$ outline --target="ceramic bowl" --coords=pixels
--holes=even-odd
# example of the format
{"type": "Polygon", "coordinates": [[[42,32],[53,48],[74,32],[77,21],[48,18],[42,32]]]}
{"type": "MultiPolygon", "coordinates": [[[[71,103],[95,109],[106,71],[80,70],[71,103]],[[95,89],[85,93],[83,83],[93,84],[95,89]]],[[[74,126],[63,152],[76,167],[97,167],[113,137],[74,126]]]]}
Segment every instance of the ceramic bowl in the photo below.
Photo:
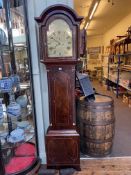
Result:
{"type": "Polygon", "coordinates": [[[15,102],[10,104],[7,106],[7,113],[9,117],[19,117],[21,114],[21,108],[19,104],[15,102]]]}
{"type": "Polygon", "coordinates": [[[21,139],[19,138],[23,137],[24,134],[24,130],[22,129],[18,129],[18,128],[14,130],[10,133],[10,134],[13,139],[21,139]]]}
{"type": "Polygon", "coordinates": [[[20,128],[27,128],[29,126],[29,122],[27,121],[20,121],[22,122],[17,122],[17,126],[20,128]]]}
{"type": "Polygon", "coordinates": [[[20,142],[24,140],[25,140],[25,138],[23,134],[21,137],[17,138],[15,138],[11,136],[9,136],[7,140],[9,141],[7,142],[14,143],[20,142]]]}

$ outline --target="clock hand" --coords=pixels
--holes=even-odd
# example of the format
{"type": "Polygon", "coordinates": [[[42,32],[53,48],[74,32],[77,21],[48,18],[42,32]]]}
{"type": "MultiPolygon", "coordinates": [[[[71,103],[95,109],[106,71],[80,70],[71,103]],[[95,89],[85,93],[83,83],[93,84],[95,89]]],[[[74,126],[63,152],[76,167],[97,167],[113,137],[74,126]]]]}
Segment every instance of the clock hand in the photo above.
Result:
{"type": "Polygon", "coordinates": [[[53,48],[57,48],[60,44],[58,44],[53,48]]]}
{"type": "Polygon", "coordinates": [[[53,38],[54,42],[55,41],[60,45],[61,44],[60,41],[56,40],[58,39],[53,38]]]}

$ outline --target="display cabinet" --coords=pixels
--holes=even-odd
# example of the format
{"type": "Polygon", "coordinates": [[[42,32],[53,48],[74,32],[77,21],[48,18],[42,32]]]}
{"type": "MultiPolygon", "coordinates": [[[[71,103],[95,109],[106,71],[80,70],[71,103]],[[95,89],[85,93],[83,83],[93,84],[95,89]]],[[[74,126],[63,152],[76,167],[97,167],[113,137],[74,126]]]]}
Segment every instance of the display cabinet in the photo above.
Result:
{"type": "Polygon", "coordinates": [[[40,161],[38,157],[37,145],[37,136],[35,120],[34,101],[32,87],[33,87],[31,74],[30,63],[30,58],[29,45],[28,38],[26,34],[28,29],[27,27],[26,12],[26,1],[22,0],[4,0],[1,5],[0,14],[0,78],[0,166],[0,175],[7,175],[34,174],[38,169],[40,165],[40,161]],[[26,25],[26,30],[24,29],[26,25]]]}
{"type": "Polygon", "coordinates": [[[109,90],[111,85],[112,86],[115,87],[114,92],[116,93],[116,97],[118,97],[122,92],[122,94],[126,92],[131,92],[131,63],[130,65],[131,59],[131,53],[126,53],[124,54],[110,55],[108,58],[108,72],[107,77],[106,77],[108,81],[107,80],[108,90],[109,90]],[[109,61],[113,59],[113,61],[109,61]],[[126,64],[127,63],[129,64],[126,64]]]}
{"type": "MultiPolygon", "coordinates": [[[[108,81],[108,90],[111,84],[113,86],[115,83],[116,91],[116,97],[118,97],[120,93],[120,89],[125,89],[124,91],[127,92],[131,92],[131,55],[131,27],[129,27],[127,31],[127,34],[122,36],[118,36],[118,39],[116,40],[112,40],[111,43],[110,49],[110,53],[108,57],[108,72],[107,77],[108,81]]],[[[123,90],[122,91],[123,94],[123,90]]]]}

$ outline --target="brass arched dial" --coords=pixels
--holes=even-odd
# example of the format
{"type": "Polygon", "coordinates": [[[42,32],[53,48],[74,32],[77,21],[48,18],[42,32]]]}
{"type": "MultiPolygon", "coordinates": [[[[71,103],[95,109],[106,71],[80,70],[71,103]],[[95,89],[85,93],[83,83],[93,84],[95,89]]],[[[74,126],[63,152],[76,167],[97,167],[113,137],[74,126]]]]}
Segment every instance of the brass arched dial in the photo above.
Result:
{"type": "Polygon", "coordinates": [[[47,38],[48,52],[48,57],[72,57],[72,32],[69,27],[67,23],[64,20],[58,19],[56,20],[52,23],[50,25],[49,30],[47,34],[47,38]]]}

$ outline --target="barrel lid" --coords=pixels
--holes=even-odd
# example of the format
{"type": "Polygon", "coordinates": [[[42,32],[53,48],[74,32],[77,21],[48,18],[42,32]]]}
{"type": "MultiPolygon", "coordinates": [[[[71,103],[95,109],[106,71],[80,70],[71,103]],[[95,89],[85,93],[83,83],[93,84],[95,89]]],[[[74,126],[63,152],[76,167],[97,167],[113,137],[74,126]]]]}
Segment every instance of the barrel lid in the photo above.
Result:
{"type": "Polygon", "coordinates": [[[91,100],[89,101],[85,100],[85,96],[81,96],[83,97],[79,98],[79,103],[82,105],[86,105],[84,104],[88,105],[92,105],[90,106],[95,105],[95,106],[98,105],[113,104],[114,102],[113,98],[109,96],[100,94],[95,94],[95,100],[91,100]]]}
{"type": "Polygon", "coordinates": [[[97,103],[98,102],[108,102],[112,101],[112,98],[108,96],[100,95],[95,95],[95,100],[93,101],[97,103]]]}
{"type": "Polygon", "coordinates": [[[89,101],[87,102],[90,104],[109,104],[113,102],[113,101],[112,97],[104,95],[95,95],[95,100],[89,101]]]}

